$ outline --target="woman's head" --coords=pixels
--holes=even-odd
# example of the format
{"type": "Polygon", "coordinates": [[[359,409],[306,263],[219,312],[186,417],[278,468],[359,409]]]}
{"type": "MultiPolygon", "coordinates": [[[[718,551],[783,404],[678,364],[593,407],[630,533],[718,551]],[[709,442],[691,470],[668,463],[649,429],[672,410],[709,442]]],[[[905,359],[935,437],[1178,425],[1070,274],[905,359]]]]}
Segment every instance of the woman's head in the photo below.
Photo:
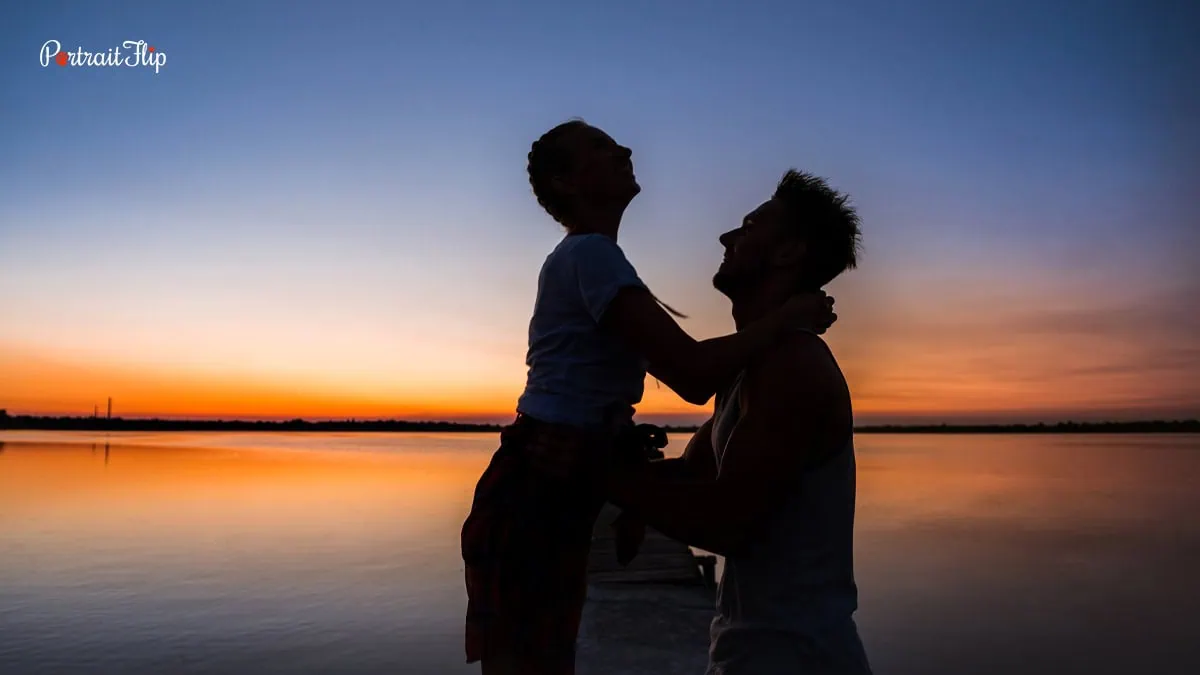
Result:
{"type": "Polygon", "coordinates": [[[620,145],[604,132],[577,118],[554,127],[534,142],[528,156],[528,170],[531,187],[538,201],[549,214],[568,229],[572,229],[572,221],[596,212],[621,213],[641,190],[633,173],[630,149],[620,145]]]}

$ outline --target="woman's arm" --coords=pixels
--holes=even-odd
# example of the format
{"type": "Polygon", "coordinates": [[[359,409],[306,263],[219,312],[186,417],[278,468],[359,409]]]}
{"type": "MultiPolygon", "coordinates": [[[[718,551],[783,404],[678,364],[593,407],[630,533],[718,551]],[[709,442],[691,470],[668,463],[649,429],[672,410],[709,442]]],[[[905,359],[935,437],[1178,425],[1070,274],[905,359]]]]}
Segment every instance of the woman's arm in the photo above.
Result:
{"type": "Polygon", "coordinates": [[[649,363],[649,371],[688,402],[701,406],[751,362],[753,357],[774,345],[789,329],[817,329],[830,325],[833,316],[821,293],[792,299],[779,310],[733,335],[702,341],[692,339],[659,304],[614,241],[603,234],[576,235],[569,250],[582,305],[601,328],[617,335],[649,363]]]}
{"type": "Polygon", "coordinates": [[[649,362],[649,371],[689,403],[702,406],[721,388],[725,386],[759,354],[771,347],[788,331],[806,325],[815,327],[825,307],[819,296],[789,301],[785,307],[731,335],[700,341],[691,338],[643,287],[630,286],[621,289],[610,302],[601,319],[601,327],[619,336],[649,362]]]}

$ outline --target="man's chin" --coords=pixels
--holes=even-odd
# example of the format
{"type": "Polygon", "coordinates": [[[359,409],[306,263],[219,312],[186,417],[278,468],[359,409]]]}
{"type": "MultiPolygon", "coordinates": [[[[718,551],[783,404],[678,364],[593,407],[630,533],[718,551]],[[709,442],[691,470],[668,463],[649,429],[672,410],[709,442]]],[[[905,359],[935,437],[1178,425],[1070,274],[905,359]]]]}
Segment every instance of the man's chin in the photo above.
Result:
{"type": "Polygon", "coordinates": [[[731,291],[736,287],[736,279],[729,273],[719,269],[717,273],[713,276],[712,281],[713,287],[718,291],[727,296],[730,295],[731,291]]]}

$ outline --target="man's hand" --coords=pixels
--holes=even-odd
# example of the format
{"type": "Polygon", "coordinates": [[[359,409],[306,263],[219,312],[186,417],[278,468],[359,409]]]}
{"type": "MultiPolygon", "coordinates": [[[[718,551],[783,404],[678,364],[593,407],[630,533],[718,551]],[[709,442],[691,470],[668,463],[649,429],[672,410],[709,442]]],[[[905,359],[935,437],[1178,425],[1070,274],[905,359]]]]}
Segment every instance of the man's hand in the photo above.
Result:
{"type": "Polygon", "coordinates": [[[618,563],[622,566],[627,566],[636,556],[645,537],[645,523],[631,516],[624,511],[610,524],[613,529],[618,563]]]}

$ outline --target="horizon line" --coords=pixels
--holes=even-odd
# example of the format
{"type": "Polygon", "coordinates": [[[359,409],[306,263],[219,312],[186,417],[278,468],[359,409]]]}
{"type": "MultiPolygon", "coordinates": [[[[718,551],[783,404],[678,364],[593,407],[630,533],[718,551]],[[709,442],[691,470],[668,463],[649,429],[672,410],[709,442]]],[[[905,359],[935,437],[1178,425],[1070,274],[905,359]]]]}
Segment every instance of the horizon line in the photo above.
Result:
{"type": "MultiPolygon", "coordinates": [[[[1200,420],[1200,409],[1182,408],[1172,409],[1097,409],[961,410],[938,412],[919,410],[867,410],[854,412],[855,425],[886,426],[930,426],[942,425],[975,426],[1056,424],[1065,422],[1092,423],[1133,423],[1200,420]]],[[[420,418],[372,415],[280,414],[196,413],[177,413],[132,411],[122,416],[99,405],[94,412],[69,412],[25,410],[6,408],[0,404],[0,416],[49,419],[153,421],[185,423],[249,422],[280,423],[300,421],[314,423],[342,422],[347,423],[390,422],[502,425],[510,423],[518,413],[514,410],[498,411],[414,411],[420,418]]],[[[638,411],[634,419],[667,426],[697,426],[713,413],[711,409],[699,408],[695,410],[638,411]]]]}
{"type": "MultiPolygon", "coordinates": [[[[0,407],[0,420],[9,423],[21,421],[32,423],[57,423],[88,426],[117,426],[147,424],[168,427],[181,427],[192,425],[199,427],[215,427],[223,425],[270,427],[305,426],[329,427],[338,426],[396,426],[437,427],[490,430],[503,428],[508,423],[441,420],[416,420],[393,418],[305,418],[301,417],[268,419],[257,418],[220,418],[108,417],[100,415],[75,416],[67,415],[54,415],[10,414],[0,407]]],[[[1033,429],[1063,427],[1114,427],[1175,426],[1185,428],[1200,427],[1200,418],[1183,417],[1130,420],[1079,421],[1067,419],[1050,422],[996,422],[990,423],[948,422],[883,423],[854,425],[854,430],[949,429],[1033,429]]],[[[664,429],[696,430],[701,424],[697,423],[659,424],[664,429]]],[[[12,428],[5,424],[0,429],[12,428]]]]}

